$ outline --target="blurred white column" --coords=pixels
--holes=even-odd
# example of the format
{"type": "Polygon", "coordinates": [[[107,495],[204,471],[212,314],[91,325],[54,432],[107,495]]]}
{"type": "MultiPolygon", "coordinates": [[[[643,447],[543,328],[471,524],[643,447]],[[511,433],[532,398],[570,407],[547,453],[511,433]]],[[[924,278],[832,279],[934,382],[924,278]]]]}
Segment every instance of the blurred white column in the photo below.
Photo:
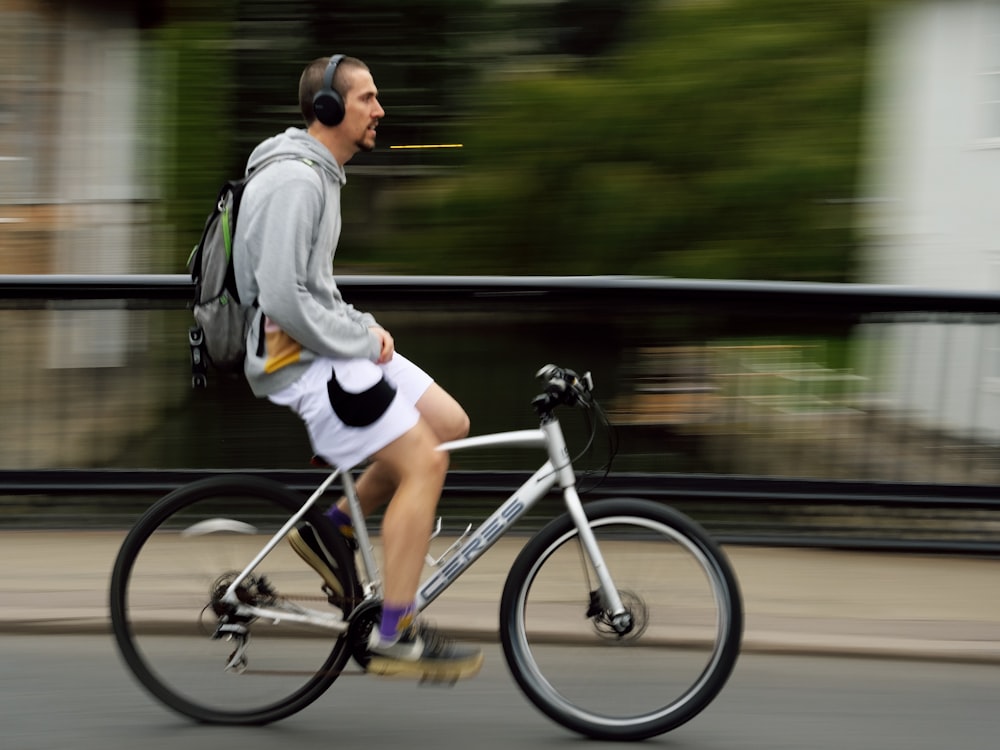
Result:
{"type": "MultiPolygon", "coordinates": [[[[143,190],[139,162],[141,87],[142,72],[138,30],[131,26],[132,20],[125,12],[93,9],[81,3],[67,8],[63,26],[62,66],[56,137],[56,197],[62,218],[55,245],[53,271],[59,273],[114,274],[129,273],[141,268],[145,244],[136,242],[137,211],[142,211],[143,190]]],[[[71,309],[52,312],[49,359],[51,367],[111,367],[124,365],[129,339],[127,312],[97,309],[71,309]]]]}

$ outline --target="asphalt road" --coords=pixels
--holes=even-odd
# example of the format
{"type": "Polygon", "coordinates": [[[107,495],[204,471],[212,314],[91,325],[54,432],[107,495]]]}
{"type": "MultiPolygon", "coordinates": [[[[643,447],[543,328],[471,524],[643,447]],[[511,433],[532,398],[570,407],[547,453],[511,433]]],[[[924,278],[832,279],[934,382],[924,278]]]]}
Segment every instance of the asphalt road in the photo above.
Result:
{"type": "MultiPolygon", "coordinates": [[[[258,728],[203,727],[169,712],[148,698],[122,666],[110,638],[105,636],[0,636],[0,746],[8,750],[96,750],[181,748],[191,750],[347,747],[360,748],[519,749],[583,747],[582,741],[538,713],[516,690],[496,644],[486,646],[487,663],[480,675],[454,689],[360,676],[345,676],[313,706],[280,723],[258,728]]],[[[687,725],[642,745],[680,750],[846,750],[939,750],[950,747],[965,750],[995,750],[1000,734],[1000,668],[995,665],[751,654],[742,657],[728,686],[708,709],[687,725]]]]}

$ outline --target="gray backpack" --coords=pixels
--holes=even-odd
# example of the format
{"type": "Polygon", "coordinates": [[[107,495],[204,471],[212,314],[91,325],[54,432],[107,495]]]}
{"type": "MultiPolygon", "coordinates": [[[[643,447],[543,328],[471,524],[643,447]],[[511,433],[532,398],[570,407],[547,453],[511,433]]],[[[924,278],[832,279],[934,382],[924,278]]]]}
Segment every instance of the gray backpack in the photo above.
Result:
{"type": "Polygon", "coordinates": [[[246,340],[249,326],[254,316],[258,301],[242,301],[238,293],[235,278],[233,247],[240,205],[246,184],[266,166],[276,161],[297,158],[312,165],[309,160],[289,155],[277,155],[263,162],[244,177],[226,181],[220,189],[213,209],[207,218],[201,237],[189,257],[187,266],[195,286],[195,294],[191,306],[196,324],[188,329],[192,368],[192,387],[206,387],[209,364],[219,372],[233,373],[242,371],[246,353],[246,340]]]}

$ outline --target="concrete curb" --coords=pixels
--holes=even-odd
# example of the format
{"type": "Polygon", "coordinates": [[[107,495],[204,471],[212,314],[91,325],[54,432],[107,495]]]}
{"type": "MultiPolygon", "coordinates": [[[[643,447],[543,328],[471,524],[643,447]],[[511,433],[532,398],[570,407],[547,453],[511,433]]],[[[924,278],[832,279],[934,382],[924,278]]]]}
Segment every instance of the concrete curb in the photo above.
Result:
{"type": "MultiPolygon", "coordinates": [[[[996,641],[973,641],[938,639],[876,637],[869,634],[805,634],[786,631],[749,631],[744,634],[741,650],[742,654],[761,654],[898,659],[945,662],[1000,664],[1000,644],[996,641]]],[[[55,618],[35,620],[0,620],[0,635],[15,636],[100,636],[113,637],[110,618],[55,618]]],[[[439,629],[454,638],[483,643],[499,643],[499,630],[451,626],[447,622],[435,621],[439,629]]],[[[174,629],[166,625],[161,632],[165,634],[180,633],[183,628],[178,624],[174,629]]],[[[190,632],[190,628],[184,625],[183,632],[190,632]]]]}

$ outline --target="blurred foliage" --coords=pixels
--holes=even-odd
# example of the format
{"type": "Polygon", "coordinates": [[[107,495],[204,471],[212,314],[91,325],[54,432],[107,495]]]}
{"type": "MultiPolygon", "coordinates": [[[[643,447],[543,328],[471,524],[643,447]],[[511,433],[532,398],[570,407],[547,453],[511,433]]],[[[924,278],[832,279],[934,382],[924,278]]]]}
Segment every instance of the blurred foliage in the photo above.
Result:
{"type": "MultiPolygon", "coordinates": [[[[430,138],[438,123],[456,114],[451,101],[469,83],[482,24],[488,20],[489,0],[423,0],[419,1],[361,0],[333,3],[310,0],[164,0],[156,28],[150,32],[155,55],[162,60],[163,88],[169,92],[164,132],[169,143],[165,163],[168,216],[180,238],[174,261],[181,266],[200,232],[212,198],[223,180],[241,173],[251,150],[262,140],[290,126],[301,126],[297,100],[298,79],[305,64],[313,58],[343,51],[371,63],[383,98],[392,102],[392,118],[380,131],[380,144],[405,143],[430,138]]],[[[369,166],[385,163],[388,150],[358,158],[369,166]]]]}
{"type": "Polygon", "coordinates": [[[218,21],[184,20],[162,26],[149,32],[156,46],[161,63],[156,67],[163,79],[160,88],[162,108],[160,127],[167,131],[164,149],[164,189],[167,219],[176,228],[181,239],[172,257],[176,265],[164,270],[175,272],[182,268],[192,247],[197,240],[212,201],[226,175],[226,162],[231,143],[227,135],[231,128],[232,68],[233,61],[227,46],[230,24],[218,21]]]}
{"type": "Polygon", "coordinates": [[[157,39],[176,76],[172,106],[173,174],[168,195],[172,220],[183,238],[179,261],[194,241],[219,181],[242,170],[247,154],[261,139],[299,122],[295,90],[302,65],[311,58],[342,50],[370,62],[388,115],[379,129],[379,149],[353,159],[339,260],[415,273],[618,273],[705,277],[849,280],[854,249],[850,204],[855,191],[868,26],[873,0],[848,0],[833,7],[815,0],[720,0],[711,3],[590,0],[514,3],[491,0],[349,0],[332,4],[315,0],[168,0],[157,39]],[[462,150],[398,151],[389,145],[462,142],[462,150]]]}
{"type": "Polygon", "coordinates": [[[649,9],[631,20],[628,37],[600,58],[567,67],[565,60],[525,73],[491,70],[484,84],[469,92],[468,115],[449,138],[465,143],[463,170],[447,178],[408,186],[400,200],[399,231],[389,235],[381,250],[395,264],[413,271],[471,273],[619,273],[701,277],[837,280],[849,279],[854,248],[849,207],[855,189],[870,4],[856,0],[831,6],[814,0],[730,0],[726,2],[676,4],[649,9]]]}

